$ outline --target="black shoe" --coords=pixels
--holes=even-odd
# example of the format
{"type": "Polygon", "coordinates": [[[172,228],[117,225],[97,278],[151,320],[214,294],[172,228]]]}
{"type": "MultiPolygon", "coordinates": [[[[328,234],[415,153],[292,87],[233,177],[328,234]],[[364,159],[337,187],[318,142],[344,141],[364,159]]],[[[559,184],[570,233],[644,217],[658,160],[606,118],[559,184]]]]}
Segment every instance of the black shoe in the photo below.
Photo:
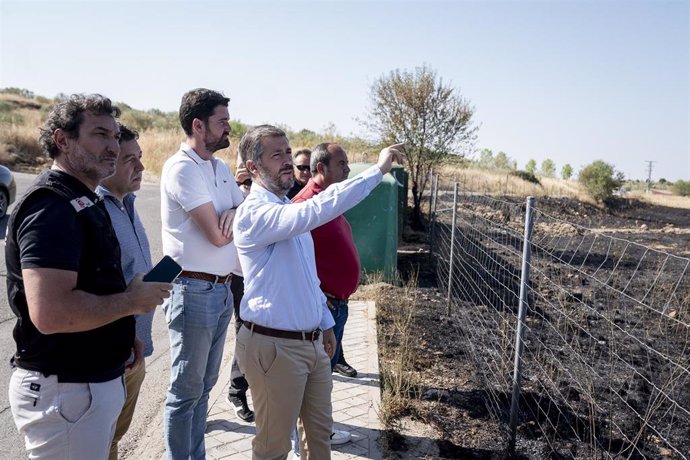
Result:
{"type": "Polygon", "coordinates": [[[226,400],[233,409],[237,417],[243,421],[249,423],[254,421],[254,413],[249,407],[245,396],[240,397],[238,396],[233,396],[227,395],[226,400]]]}
{"type": "Polygon", "coordinates": [[[347,363],[337,363],[334,370],[338,373],[346,377],[356,377],[357,375],[357,371],[347,363]]]}

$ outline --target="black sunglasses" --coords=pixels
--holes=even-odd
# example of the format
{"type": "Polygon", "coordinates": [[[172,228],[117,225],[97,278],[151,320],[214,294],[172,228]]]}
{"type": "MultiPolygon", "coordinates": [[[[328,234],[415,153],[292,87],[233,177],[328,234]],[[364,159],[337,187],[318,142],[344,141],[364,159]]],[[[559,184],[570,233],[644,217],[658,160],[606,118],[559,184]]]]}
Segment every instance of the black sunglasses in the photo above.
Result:
{"type": "Polygon", "coordinates": [[[310,165],[295,165],[295,166],[298,170],[303,172],[305,171],[309,171],[310,169],[310,165]]]}

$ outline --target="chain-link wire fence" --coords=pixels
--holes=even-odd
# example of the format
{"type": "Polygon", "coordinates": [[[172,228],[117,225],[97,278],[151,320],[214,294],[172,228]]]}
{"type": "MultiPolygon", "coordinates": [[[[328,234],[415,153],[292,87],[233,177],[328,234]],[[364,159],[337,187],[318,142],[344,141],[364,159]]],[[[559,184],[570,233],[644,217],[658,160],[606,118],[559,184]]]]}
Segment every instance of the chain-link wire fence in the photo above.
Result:
{"type": "Polygon", "coordinates": [[[436,188],[432,198],[431,248],[437,263],[439,290],[447,292],[449,313],[455,318],[454,325],[483,381],[489,413],[506,428],[502,435],[512,447],[536,438],[546,441],[554,454],[582,458],[690,458],[690,260],[586,228],[541,211],[538,200],[529,214],[527,202],[436,188]],[[515,427],[510,424],[511,387],[519,384],[519,403],[514,414],[515,427]],[[525,313],[523,340],[516,343],[521,302],[525,313]],[[525,235],[530,243],[523,259],[525,235]],[[525,225],[526,215],[532,215],[532,221],[525,225]],[[524,266],[529,276],[522,280],[524,266]],[[523,351],[516,362],[515,351],[523,351]],[[522,283],[524,303],[520,301],[522,283]]]}

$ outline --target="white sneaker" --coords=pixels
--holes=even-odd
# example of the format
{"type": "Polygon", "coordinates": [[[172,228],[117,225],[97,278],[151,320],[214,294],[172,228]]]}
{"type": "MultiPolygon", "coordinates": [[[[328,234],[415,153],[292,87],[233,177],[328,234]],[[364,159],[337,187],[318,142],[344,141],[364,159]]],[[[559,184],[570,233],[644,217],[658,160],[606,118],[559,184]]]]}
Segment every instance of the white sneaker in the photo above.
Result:
{"type": "Polygon", "coordinates": [[[347,443],[351,440],[351,436],[350,432],[346,431],[337,430],[333,430],[331,435],[330,440],[331,445],[339,445],[347,443]]]}

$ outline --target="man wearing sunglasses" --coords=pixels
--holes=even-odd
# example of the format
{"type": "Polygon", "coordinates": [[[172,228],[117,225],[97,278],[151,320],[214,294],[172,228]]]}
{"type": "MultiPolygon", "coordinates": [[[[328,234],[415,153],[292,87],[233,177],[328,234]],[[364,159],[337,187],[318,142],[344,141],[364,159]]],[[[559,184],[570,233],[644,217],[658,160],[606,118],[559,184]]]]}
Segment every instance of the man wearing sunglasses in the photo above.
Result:
{"type": "Polygon", "coordinates": [[[297,150],[293,157],[293,165],[295,181],[293,186],[286,195],[288,199],[292,199],[307,183],[311,177],[311,169],[310,164],[311,154],[311,150],[305,148],[297,150]]]}

